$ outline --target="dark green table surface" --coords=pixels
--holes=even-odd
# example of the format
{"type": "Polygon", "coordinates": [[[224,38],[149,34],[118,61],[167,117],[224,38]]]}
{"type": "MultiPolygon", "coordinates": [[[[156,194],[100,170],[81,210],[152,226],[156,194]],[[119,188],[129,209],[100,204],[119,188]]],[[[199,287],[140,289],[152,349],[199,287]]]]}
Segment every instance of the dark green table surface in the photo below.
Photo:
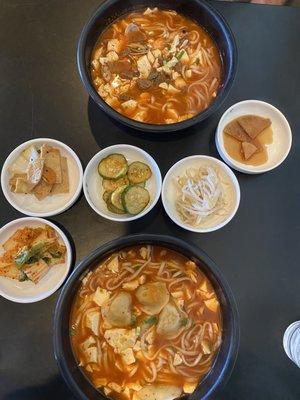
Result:
{"type": "MultiPolygon", "coordinates": [[[[239,54],[239,64],[236,80],[228,98],[219,112],[201,124],[180,135],[163,136],[156,140],[151,136],[136,134],[113,123],[88,98],[80,82],[75,61],[77,39],[85,21],[100,0],[0,0],[0,165],[17,145],[33,137],[52,137],[67,143],[76,151],[85,166],[91,157],[103,147],[118,143],[127,143],[140,146],[155,157],[164,175],[173,163],[188,155],[203,154],[217,156],[214,144],[214,132],[222,112],[235,102],[246,99],[259,99],[267,101],[281,109],[289,120],[294,135],[292,151],[284,164],[272,172],[258,176],[237,175],[241,186],[242,198],[237,215],[229,225],[215,233],[199,235],[183,231],[170,221],[159,204],[149,216],[137,222],[118,224],[104,220],[92,211],[83,197],[68,211],[52,219],[67,230],[75,242],[77,262],[100,244],[124,234],[135,232],[164,233],[181,237],[197,244],[215,260],[226,276],[235,294],[240,313],[241,339],[239,356],[232,376],[225,389],[213,398],[220,400],[300,400],[300,370],[289,361],[282,348],[282,335],[287,325],[300,318],[300,266],[299,262],[300,216],[300,9],[231,3],[214,3],[229,21],[236,37],[239,54]]],[[[21,305],[0,298],[0,400],[33,400],[74,399],[60,376],[54,359],[52,345],[52,319],[59,291],[49,298],[36,304],[21,305]]],[[[8,204],[0,193],[0,225],[22,216],[8,204]]]]}

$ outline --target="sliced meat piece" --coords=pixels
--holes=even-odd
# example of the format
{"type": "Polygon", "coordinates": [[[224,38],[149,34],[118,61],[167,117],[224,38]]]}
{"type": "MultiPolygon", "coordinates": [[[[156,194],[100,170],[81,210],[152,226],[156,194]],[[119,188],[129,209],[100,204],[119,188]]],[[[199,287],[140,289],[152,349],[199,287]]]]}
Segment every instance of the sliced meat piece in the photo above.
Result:
{"type": "Polygon", "coordinates": [[[140,76],[139,75],[138,71],[133,70],[130,70],[126,71],[120,72],[119,76],[123,79],[132,79],[134,77],[140,76]]]}
{"type": "Polygon", "coordinates": [[[157,86],[161,84],[162,83],[169,83],[171,79],[170,78],[164,71],[159,72],[157,71],[150,73],[148,79],[150,79],[153,83],[153,84],[157,86]]]}
{"type": "Polygon", "coordinates": [[[120,58],[124,58],[130,55],[131,51],[131,49],[127,47],[125,49],[120,52],[119,56],[120,58]]]}
{"type": "Polygon", "coordinates": [[[271,125],[271,120],[268,118],[264,118],[259,116],[253,115],[244,115],[246,116],[239,117],[237,120],[239,124],[244,130],[251,138],[251,139],[255,139],[261,132],[271,125]]]}
{"type": "Polygon", "coordinates": [[[111,73],[115,73],[120,75],[121,78],[125,77],[126,78],[130,79],[134,76],[136,76],[137,71],[136,71],[132,68],[132,64],[127,60],[119,60],[115,62],[113,62],[108,64],[108,67],[111,73]]]}
{"type": "Polygon", "coordinates": [[[224,131],[226,133],[238,140],[242,142],[250,142],[251,140],[247,133],[245,131],[238,122],[236,118],[235,120],[232,121],[225,126],[224,131]]]}
{"type": "Polygon", "coordinates": [[[251,158],[253,154],[255,154],[258,149],[257,148],[254,144],[247,142],[242,142],[242,152],[244,156],[245,160],[247,160],[251,158]]]}
{"type": "Polygon", "coordinates": [[[137,80],[137,85],[141,90],[145,90],[149,89],[152,85],[152,83],[150,79],[144,79],[142,78],[137,80]]]}
{"type": "Polygon", "coordinates": [[[149,50],[147,44],[139,43],[132,43],[128,45],[128,47],[130,50],[130,54],[133,55],[140,55],[147,54],[149,50]]]}
{"type": "Polygon", "coordinates": [[[147,40],[147,37],[145,33],[135,24],[133,23],[131,23],[126,27],[125,31],[125,35],[128,42],[142,42],[147,40]]]}

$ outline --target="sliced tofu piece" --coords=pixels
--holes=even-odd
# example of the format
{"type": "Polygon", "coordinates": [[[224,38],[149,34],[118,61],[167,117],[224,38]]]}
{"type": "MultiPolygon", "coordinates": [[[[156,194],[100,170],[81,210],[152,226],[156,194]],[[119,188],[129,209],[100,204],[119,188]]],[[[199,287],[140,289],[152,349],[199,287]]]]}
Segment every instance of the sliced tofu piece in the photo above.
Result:
{"type": "Polygon", "coordinates": [[[85,350],[87,349],[92,345],[96,344],[96,341],[93,336],[89,336],[85,341],[80,344],[80,346],[83,351],[87,351],[85,350]]]}
{"type": "Polygon", "coordinates": [[[124,363],[128,365],[134,364],[136,360],[133,352],[132,348],[127,348],[121,352],[121,356],[124,363]]]}
{"type": "Polygon", "coordinates": [[[179,45],[179,36],[177,33],[174,38],[170,48],[170,53],[175,53],[178,45],[179,45]]]}
{"type": "Polygon", "coordinates": [[[159,87],[166,90],[168,89],[168,84],[165,82],[161,83],[160,82],[159,87]]]}
{"type": "Polygon", "coordinates": [[[113,62],[118,60],[119,58],[118,53],[117,55],[116,51],[109,51],[106,56],[109,62],[113,62]]]}
{"type": "Polygon", "coordinates": [[[166,65],[170,68],[173,68],[178,62],[178,60],[174,55],[171,60],[168,61],[166,65]]]}
{"type": "Polygon", "coordinates": [[[154,49],[152,52],[153,56],[156,58],[160,57],[161,55],[161,50],[159,49],[154,49]]]}
{"type": "Polygon", "coordinates": [[[86,326],[91,329],[92,332],[97,336],[99,335],[99,331],[100,315],[101,317],[100,311],[96,311],[96,310],[88,313],[86,319],[86,326]]]}
{"type": "Polygon", "coordinates": [[[207,308],[214,312],[216,312],[218,310],[219,304],[218,300],[215,298],[211,298],[213,299],[205,300],[204,302],[207,308]]]}
{"type": "Polygon", "coordinates": [[[182,77],[178,77],[174,80],[176,81],[174,82],[177,89],[181,89],[185,87],[187,85],[185,81],[182,77]]]}
{"type": "Polygon", "coordinates": [[[141,350],[141,341],[139,340],[138,339],[133,347],[133,350],[137,352],[141,350]]]}
{"type": "Polygon", "coordinates": [[[185,382],[183,386],[183,389],[184,393],[188,393],[189,394],[194,392],[197,386],[197,382],[185,382]]]}
{"type": "Polygon", "coordinates": [[[148,255],[148,251],[146,247],[141,247],[140,250],[140,254],[143,259],[146,259],[148,255]]]}
{"type": "Polygon", "coordinates": [[[94,380],[93,378],[93,383],[96,388],[103,387],[101,386],[106,386],[107,384],[107,379],[105,378],[95,378],[94,380]]]}
{"type": "Polygon", "coordinates": [[[203,339],[201,343],[202,349],[204,354],[210,354],[212,351],[211,347],[209,343],[205,338],[204,341],[203,339]]]}
{"type": "Polygon", "coordinates": [[[137,106],[137,101],[136,101],[132,99],[131,99],[127,101],[126,101],[121,104],[123,108],[130,110],[135,110],[137,106]]]}
{"type": "Polygon", "coordinates": [[[144,386],[140,391],[139,391],[135,393],[133,399],[136,400],[172,400],[177,398],[181,395],[182,391],[180,387],[175,386],[166,384],[152,384],[144,386]]]}
{"type": "Polygon", "coordinates": [[[137,62],[137,66],[140,73],[141,77],[145,78],[149,78],[148,77],[152,68],[147,56],[148,55],[144,55],[138,59],[137,62]]]}
{"type": "Polygon", "coordinates": [[[122,389],[122,387],[118,384],[114,382],[110,382],[108,385],[109,388],[118,393],[121,393],[122,389]]]}
{"type": "Polygon", "coordinates": [[[139,285],[139,281],[140,280],[136,279],[134,280],[133,280],[129,282],[125,282],[122,286],[123,289],[131,291],[135,290],[139,285]]]}
{"type": "MultiPolygon", "coordinates": [[[[181,92],[180,90],[173,86],[174,85],[169,84],[168,87],[167,91],[169,92],[167,93],[173,94],[177,94],[181,92]]],[[[178,114],[177,117],[178,119],[178,114]]]]}
{"type": "Polygon", "coordinates": [[[153,64],[155,60],[155,58],[151,51],[149,50],[147,54],[147,57],[150,63],[153,64]]]}
{"type": "Polygon", "coordinates": [[[84,353],[86,359],[86,363],[97,363],[98,356],[98,352],[97,347],[93,346],[95,347],[90,347],[85,350],[84,353]]]}
{"type": "Polygon", "coordinates": [[[122,49],[122,42],[120,40],[116,39],[110,39],[107,44],[107,50],[108,52],[113,51],[117,53],[119,53],[122,49]]]}
{"type": "Polygon", "coordinates": [[[134,390],[134,391],[138,391],[142,389],[142,386],[137,382],[129,382],[127,385],[128,388],[134,390]]]}
{"type": "Polygon", "coordinates": [[[100,306],[101,306],[107,302],[109,300],[110,296],[110,292],[105,289],[98,287],[97,288],[95,293],[94,293],[92,298],[95,303],[100,306]]]}
{"type": "Polygon", "coordinates": [[[115,328],[117,329],[109,329],[105,331],[104,336],[109,345],[113,347],[115,351],[119,354],[124,350],[128,348],[133,348],[136,342],[137,338],[137,334],[136,329],[132,329],[128,330],[120,328],[115,328]]]}
{"type": "Polygon", "coordinates": [[[173,365],[176,366],[180,365],[181,363],[182,365],[182,361],[183,361],[181,357],[177,352],[174,357],[173,365]]]}
{"type": "Polygon", "coordinates": [[[130,398],[131,400],[131,393],[129,388],[127,387],[123,390],[122,395],[122,396],[129,400],[130,398]]]}
{"type": "Polygon", "coordinates": [[[115,273],[117,273],[119,270],[119,266],[118,255],[114,255],[116,256],[113,256],[107,264],[107,268],[111,271],[115,273]]]}

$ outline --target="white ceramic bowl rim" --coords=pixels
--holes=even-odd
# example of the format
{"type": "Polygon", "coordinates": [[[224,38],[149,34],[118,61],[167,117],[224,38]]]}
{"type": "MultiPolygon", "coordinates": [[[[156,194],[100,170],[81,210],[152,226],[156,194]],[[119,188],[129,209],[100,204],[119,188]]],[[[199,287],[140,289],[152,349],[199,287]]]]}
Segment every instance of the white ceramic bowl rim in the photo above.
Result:
{"type": "Polygon", "coordinates": [[[23,214],[34,217],[48,217],[60,214],[72,206],[75,202],[79,196],[82,189],[83,177],[83,170],[82,165],[79,158],[75,152],[69,146],[62,142],[55,139],[49,138],[35,138],[28,141],[23,142],[18,146],[9,154],[4,163],[2,168],[1,175],[1,185],[3,193],[6,199],[11,205],[15,209],[23,214]],[[62,147],[72,156],[75,161],[78,168],[79,178],[78,184],[76,190],[73,195],[66,204],[54,210],[47,212],[32,212],[24,209],[13,202],[10,197],[6,189],[5,184],[5,173],[7,169],[12,162],[17,157],[21,150],[30,145],[42,141],[58,145],[62,147]]]}
{"type": "Polygon", "coordinates": [[[272,170],[278,167],[287,157],[290,151],[292,144],[292,134],[290,126],[288,121],[282,112],[277,108],[271,104],[260,100],[254,100],[249,99],[238,102],[234,104],[225,111],[221,117],[218,124],[215,137],[216,143],[217,148],[220,154],[224,161],[228,163],[231,167],[241,172],[256,174],[267,172],[272,170]],[[238,106],[247,105],[250,104],[256,104],[261,105],[270,109],[279,116],[284,123],[286,127],[286,131],[288,135],[288,139],[289,143],[282,157],[275,163],[269,167],[263,167],[259,168],[259,166],[254,169],[248,168],[247,164],[243,164],[238,162],[228,155],[221,140],[220,141],[220,136],[222,133],[221,129],[223,122],[226,117],[232,110],[238,106]]]}
{"type": "Polygon", "coordinates": [[[240,202],[241,195],[240,188],[238,181],[235,175],[231,169],[223,162],[217,158],[205,155],[193,155],[184,158],[175,163],[168,171],[163,181],[162,190],[162,200],[164,208],[171,220],[179,226],[187,230],[198,233],[207,233],[215,231],[223,227],[230,222],[235,215],[238,209],[240,202]],[[236,198],[235,201],[235,205],[231,212],[229,216],[220,223],[216,225],[209,228],[194,228],[188,225],[183,223],[179,218],[174,218],[169,209],[165,198],[165,194],[167,181],[170,176],[173,172],[175,168],[189,160],[193,159],[200,159],[209,160],[219,165],[230,179],[235,191],[236,198]]]}
{"type": "Polygon", "coordinates": [[[144,150],[136,146],[125,144],[119,144],[110,146],[104,148],[94,155],[87,165],[84,172],[83,179],[83,191],[86,199],[91,208],[99,215],[106,219],[108,219],[117,222],[129,222],[140,218],[144,216],[152,210],[158,201],[161,193],[162,179],[160,171],[158,165],[152,156],[144,150]],[[107,214],[103,212],[97,207],[95,205],[91,199],[87,187],[87,178],[90,168],[94,161],[98,159],[103,152],[111,151],[115,152],[123,147],[134,150],[140,153],[150,160],[152,164],[156,169],[157,171],[158,187],[155,194],[154,198],[151,204],[147,207],[140,213],[136,215],[129,216],[125,218],[119,218],[116,213],[116,216],[107,214]]]}
{"type": "Polygon", "coordinates": [[[22,298],[23,297],[13,296],[9,295],[0,288],[0,295],[8,300],[19,303],[31,303],[40,301],[52,295],[62,285],[66,278],[70,270],[72,262],[72,251],[70,243],[67,237],[63,231],[56,225],[50,221],[42,218],[34,217],[23,217],[11,221],[6,224],[0,228],[0,235],[7,229],[21,222],[24,222],[24,227],[26,224],[26,222],[34,222],[42,224],[48,225],[54,229],[58,234],[66,247],[67,251],[66,253],[67,257],[65,264],[66,264],[65,272],[60,280],[53,287],[42,294],[38,295],[38,296],[22,298]]]}

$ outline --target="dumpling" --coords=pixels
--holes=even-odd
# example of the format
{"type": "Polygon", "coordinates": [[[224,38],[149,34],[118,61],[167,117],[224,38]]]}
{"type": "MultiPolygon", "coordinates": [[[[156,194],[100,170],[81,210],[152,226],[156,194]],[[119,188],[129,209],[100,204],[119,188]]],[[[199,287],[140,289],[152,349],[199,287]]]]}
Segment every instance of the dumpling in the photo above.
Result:
{"type": "Polygon", "coordinates": [[[163,309],[160,314],[157,326],[157,333],[161,335],[168,336],[168,337],[172,336],[178,332],[181,326],[181,320],[182,316],[181,313],[175,305],[171,303],[168,303],[163,309]]]}
{"type": "Polygon", "coordinates": [[[136,292],[136,296],[140,304],[140,308],[148,315],[153,315],[158,314],[169,301],[169,293],[167,289],[166,284],[162,282],[158,282],[152,283],[151,282],[140,286],[136,292]]]}
{"type": "Polygon", "coordinates": [[[103,315],[106,320],[110,325],[118,327],[125,327],[131,325],[132,303],[132,299],[130,294],[126,292],[120,292],[112,301],[107,307],[102,308],[103,315]]]}
{"type": "Polygon", "coordinates": [[[134,400],[172,400],[179,397],[182,393],[181,388],[172,385],[152,384],[153,385],[148,385],[144,387],[140,390],[134,394],[134,400]]]}

